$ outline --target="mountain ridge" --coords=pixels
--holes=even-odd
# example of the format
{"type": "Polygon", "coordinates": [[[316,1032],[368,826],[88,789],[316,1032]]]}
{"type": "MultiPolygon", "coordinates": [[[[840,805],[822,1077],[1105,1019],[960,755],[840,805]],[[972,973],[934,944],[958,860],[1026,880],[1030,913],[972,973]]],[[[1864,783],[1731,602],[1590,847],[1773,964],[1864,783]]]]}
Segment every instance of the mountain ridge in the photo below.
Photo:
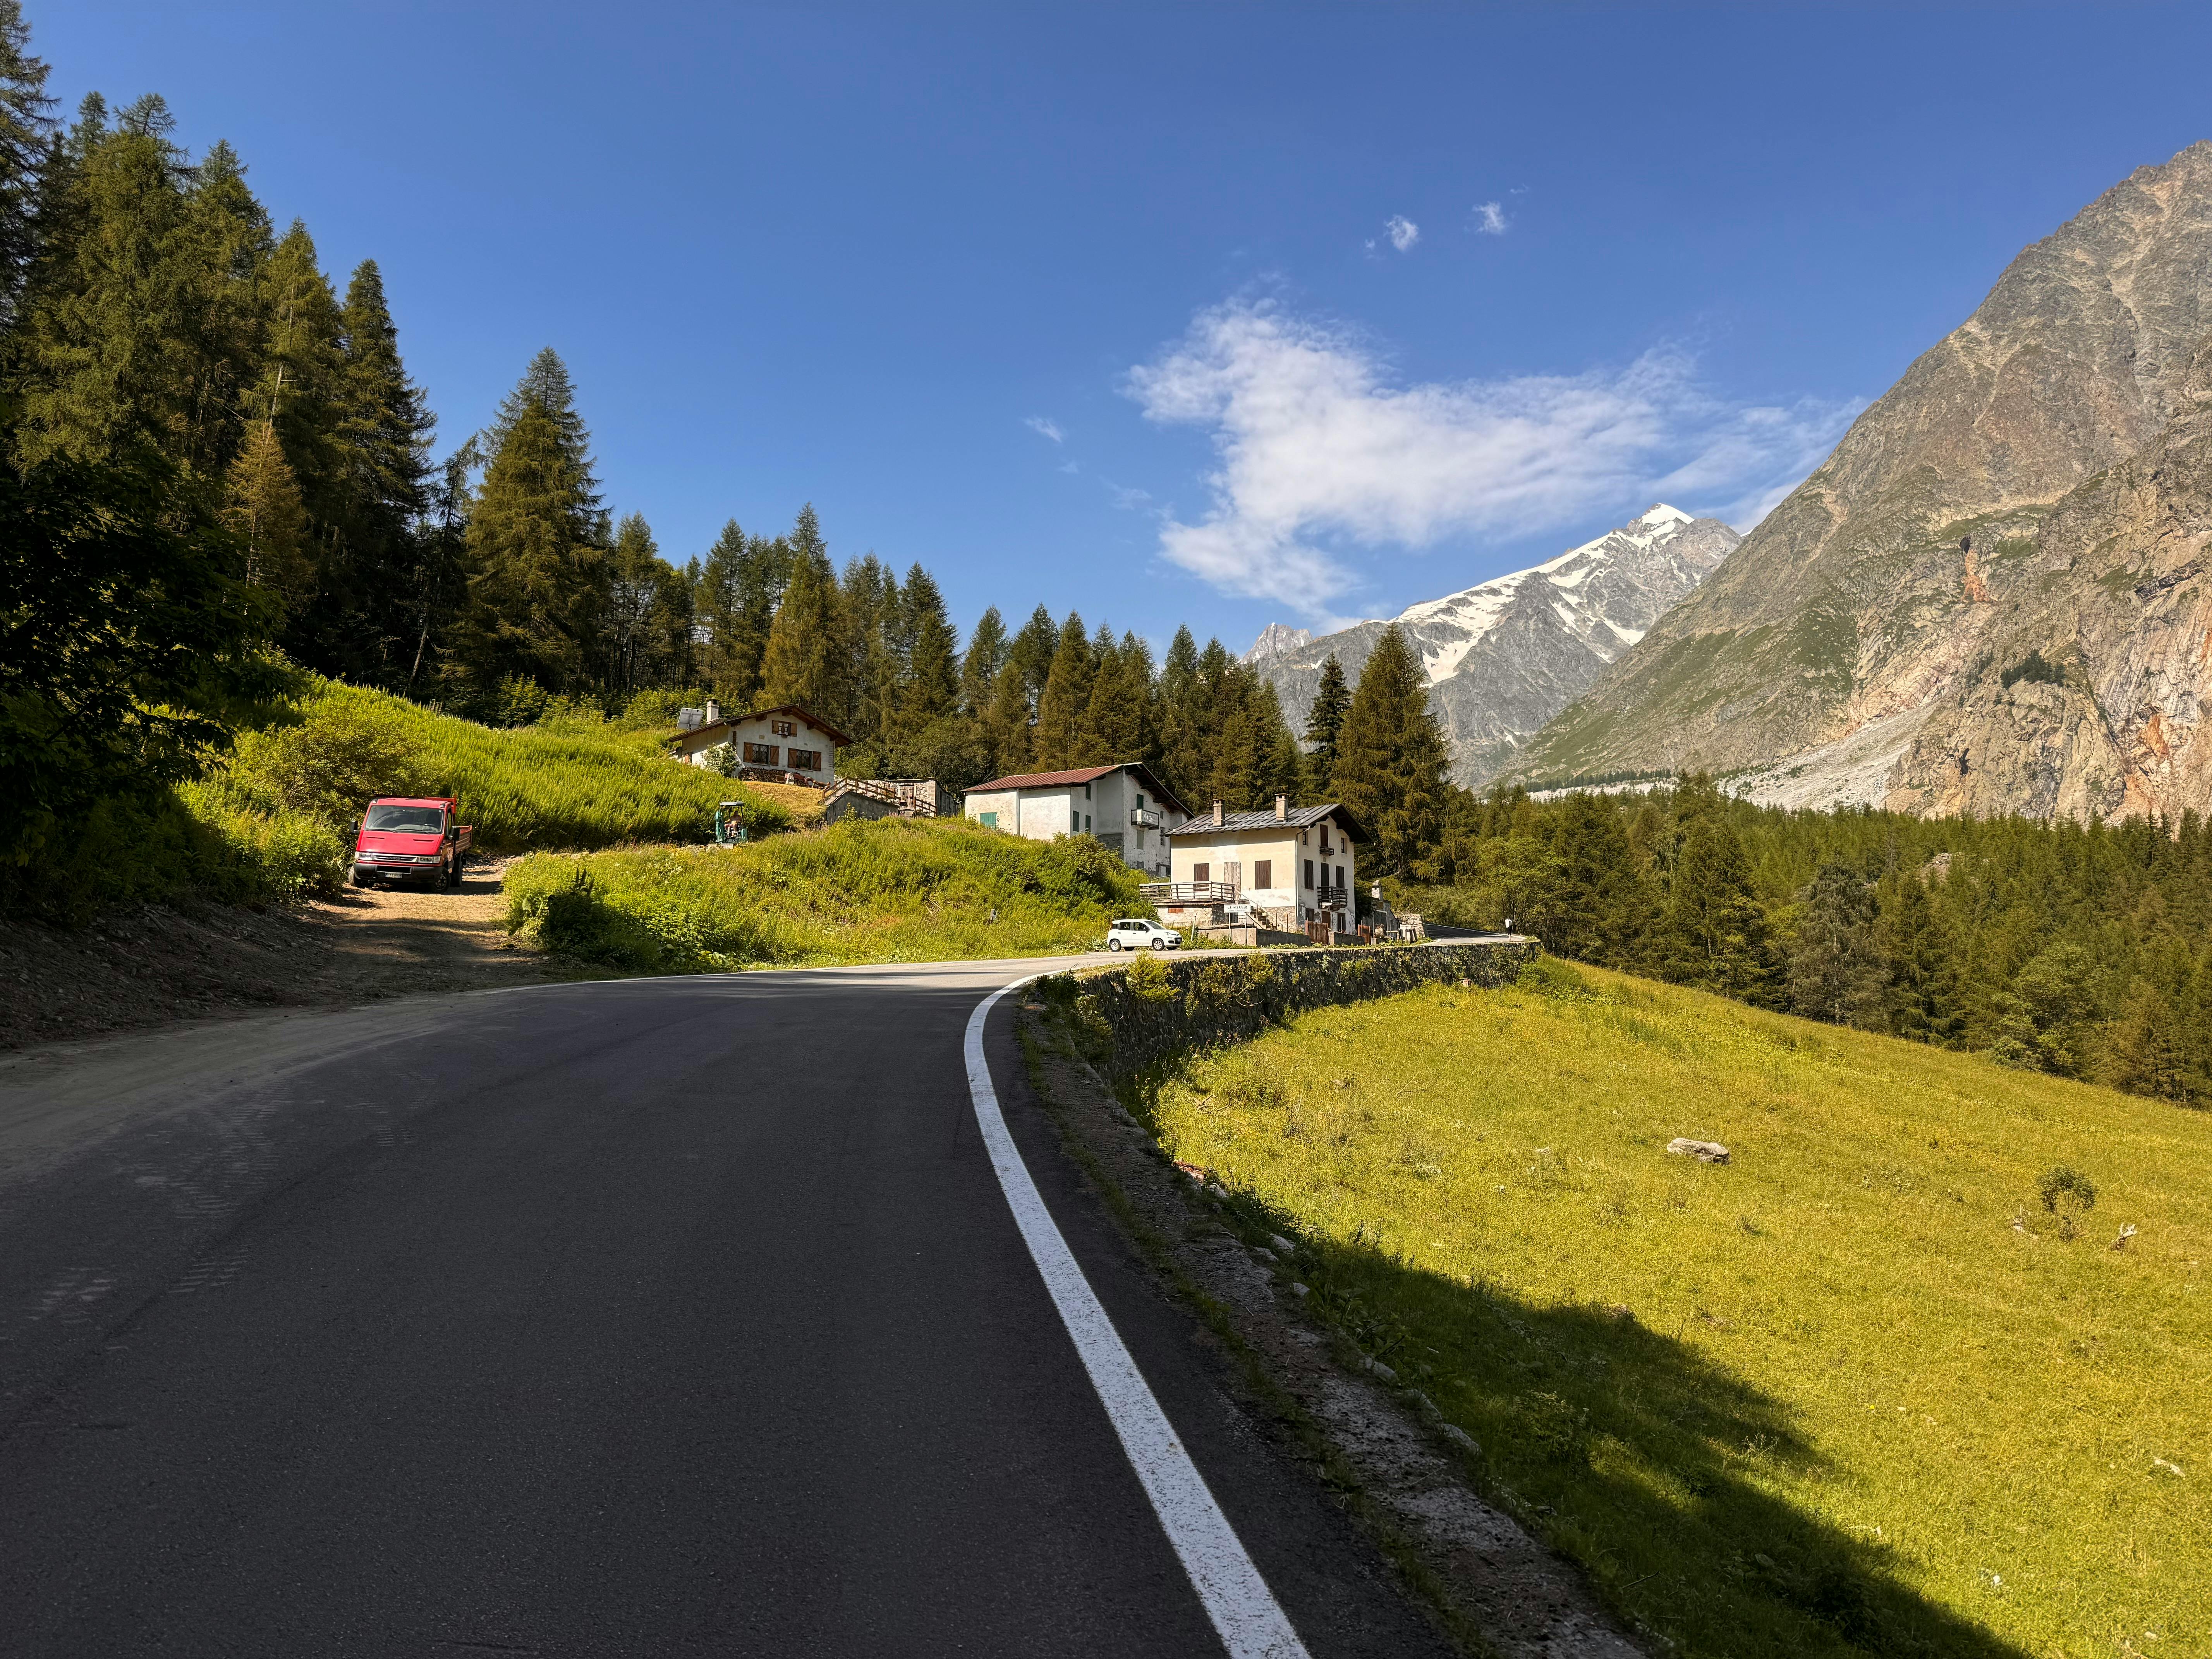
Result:
{"type": "Polygon", "coordinates": [[[1245,656],[1273,686],[1293,727],[1303,728],[1325,659],[1334,653],[1349,678],[1355,678],[1383,629],[1398,625],[1420,657],[1431,684],[1430,701],[1444,728],[1455,781],[1472,787],[1492,777],[1527,738],[1638,640],[1663,612],[1720,567],[1740,539],[1727,525],[1658,503],[1627,524],[1536,565],[1407,608],[1393,618],[1365,620],[1321,638],[1280,623],[1269,624],[1245,656]]]}
{"type": "Polygon", "coordinates": [[[2207,807],[2204,763],[2157,758],[2158,744],[2178,756],[2192,743],[2206,694],[2202,590],[2192,567],[2203,531],[2179,480],[2112,483],[2100,494],[2108,546],[2066,545],[2053,518],[2077,526],[2087,507],[2079,492],[2172,438],[2175,454],[2196,453],[2202,347],[2212,334],[2212,142],[2199,142],[2159,166],[2139,168],[2014,259],[1968,319],[1923,354],[1716,574],[1669,613],[1515,757],[1505,775],[1527,780],[1703,768],[1732,776],[1743,793],[1784,805],[1875,805],[1915,811],[2015,810],[2091,814],[2207,807]],[[2094,706],[2021,726],[2014,717],[2057,682],[2007,675],[2033,650],[2074,662],[2076,689],[2094,706]],[[2112,595],[2167,580],[2172,612],[2115,612],[2112,595]],[[2179,635],[2154,664],[2133,643],[2153,627],[2179,635]],[[2112,563],[2123,543],[2134,562],[2112,563]]]}

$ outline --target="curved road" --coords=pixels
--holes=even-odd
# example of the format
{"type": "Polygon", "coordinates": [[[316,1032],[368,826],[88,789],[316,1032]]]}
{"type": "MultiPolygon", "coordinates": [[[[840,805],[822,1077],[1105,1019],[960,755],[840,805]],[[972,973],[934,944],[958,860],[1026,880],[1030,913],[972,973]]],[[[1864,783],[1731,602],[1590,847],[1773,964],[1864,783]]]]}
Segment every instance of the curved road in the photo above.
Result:
{"type": "MultiPolygon", "coordinates": [[[[196,1029],[20,1057],[0,1066],[0,1651],[10,1655],[1206,1655],[1224,1647],[1135,1469],[994,1172],[963,1060],[963,1032],[991,990],[1062,963],[1025,961],[559,985],[196,1029]]],[[[1004,1000],[981,1026],[983,1060],[1024,1170],[1107,1318],[1283,1615],[1313,1656],[1443,1653],[1328,1499],[1231,1404],[1210,1349],[1104,1220],[1030,1096],[1004,1000]]]]}

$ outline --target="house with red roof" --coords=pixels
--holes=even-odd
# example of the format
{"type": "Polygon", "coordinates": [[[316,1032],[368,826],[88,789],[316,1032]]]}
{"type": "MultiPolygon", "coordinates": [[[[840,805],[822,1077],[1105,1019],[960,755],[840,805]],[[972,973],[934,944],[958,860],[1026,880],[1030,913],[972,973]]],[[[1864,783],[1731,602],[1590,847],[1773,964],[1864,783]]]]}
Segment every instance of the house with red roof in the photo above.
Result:
{"type": "Polygon", "coordinates": [[[1048,840],[1060,835],[1091,835],[1133,868],[1166,880],[1171,866],[1168,834],[1189,818],[1188,809],[1144,763],[1122,763],[1000,777],[977,785],[965,794],[964,816],[987,827],[1031,839],[1048,840]]]}

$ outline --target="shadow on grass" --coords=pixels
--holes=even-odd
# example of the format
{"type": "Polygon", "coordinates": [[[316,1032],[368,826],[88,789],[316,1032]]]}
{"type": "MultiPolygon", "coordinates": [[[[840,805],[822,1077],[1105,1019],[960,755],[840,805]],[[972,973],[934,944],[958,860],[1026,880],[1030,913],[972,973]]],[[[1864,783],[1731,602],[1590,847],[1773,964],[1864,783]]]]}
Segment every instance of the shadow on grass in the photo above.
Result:
{"type": "MultiPolygon", "coordinates": [[[[1876,1535],[1852,1536],[1760,1489],[1759,1473],[1817,1472],[1823,1462],[1796,1426],[1793,1410],[1673,1337],[1603,1307],[1534,1308],[1494,1287],[1458,1283],[1358,1244],[1303,1247],[1297,1267],[1319,1316],[1425,1393],[1483,1449],[1476,1460],[1490,1493],[1555,1547],[1579,1562],[1614,1607],[1694,1654],[1960,1656],[1966,1659],[2025,1659],[2025,1651],[1900,1583],[1891,1553],[1876,1535]]],[[[1254,1230],[1289,1232],[1288,1218],[1243,1197],[1232,1201],[1254,1230]]]]}

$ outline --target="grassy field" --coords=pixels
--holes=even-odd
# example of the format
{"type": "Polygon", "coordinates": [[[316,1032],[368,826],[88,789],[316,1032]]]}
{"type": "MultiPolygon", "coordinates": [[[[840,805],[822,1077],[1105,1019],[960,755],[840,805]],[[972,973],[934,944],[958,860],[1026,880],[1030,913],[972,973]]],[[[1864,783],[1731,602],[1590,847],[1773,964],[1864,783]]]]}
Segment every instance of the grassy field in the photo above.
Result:
{"type": "Polygon", "coordinates": [[[1423,1389],[1477,1442],[1498,1497],[1588,1570],[1614,1605],[1694,1654],[2153,1655],[2212,1653],[2212,1313],[2202,1265],[2212,1249],[2212,1118],[1904,1042],[1762,1013],[1700,994],[1548,962],[1510,990],[1432,990],[1305,1016],[1284,1030],[1194,1062],[1152,1103],[1162,1139],[1176,1158],[1208,1166],[1302,1247],[1295,1270],[1328,1318],[1423,1389]],[[1709,1166],[1663,1150],[1677,1135],[1726,1143],[1732,1161],[1709,1166]]]}
{"type": "Polygon", "coordinates": [[[755,965],[798,965],[1042,955],[1082,950],[1102,939],[1112,916],[1150,914],[1137,896],[1139,875],[1087,837],[1032,842],[954,819],[842,823],[813,834],[777,837],[727,848],[637,849],[579,856],[532,855],[507,868],[508,927],[562,951],[635,972],[714,970],[755,965]]]}

